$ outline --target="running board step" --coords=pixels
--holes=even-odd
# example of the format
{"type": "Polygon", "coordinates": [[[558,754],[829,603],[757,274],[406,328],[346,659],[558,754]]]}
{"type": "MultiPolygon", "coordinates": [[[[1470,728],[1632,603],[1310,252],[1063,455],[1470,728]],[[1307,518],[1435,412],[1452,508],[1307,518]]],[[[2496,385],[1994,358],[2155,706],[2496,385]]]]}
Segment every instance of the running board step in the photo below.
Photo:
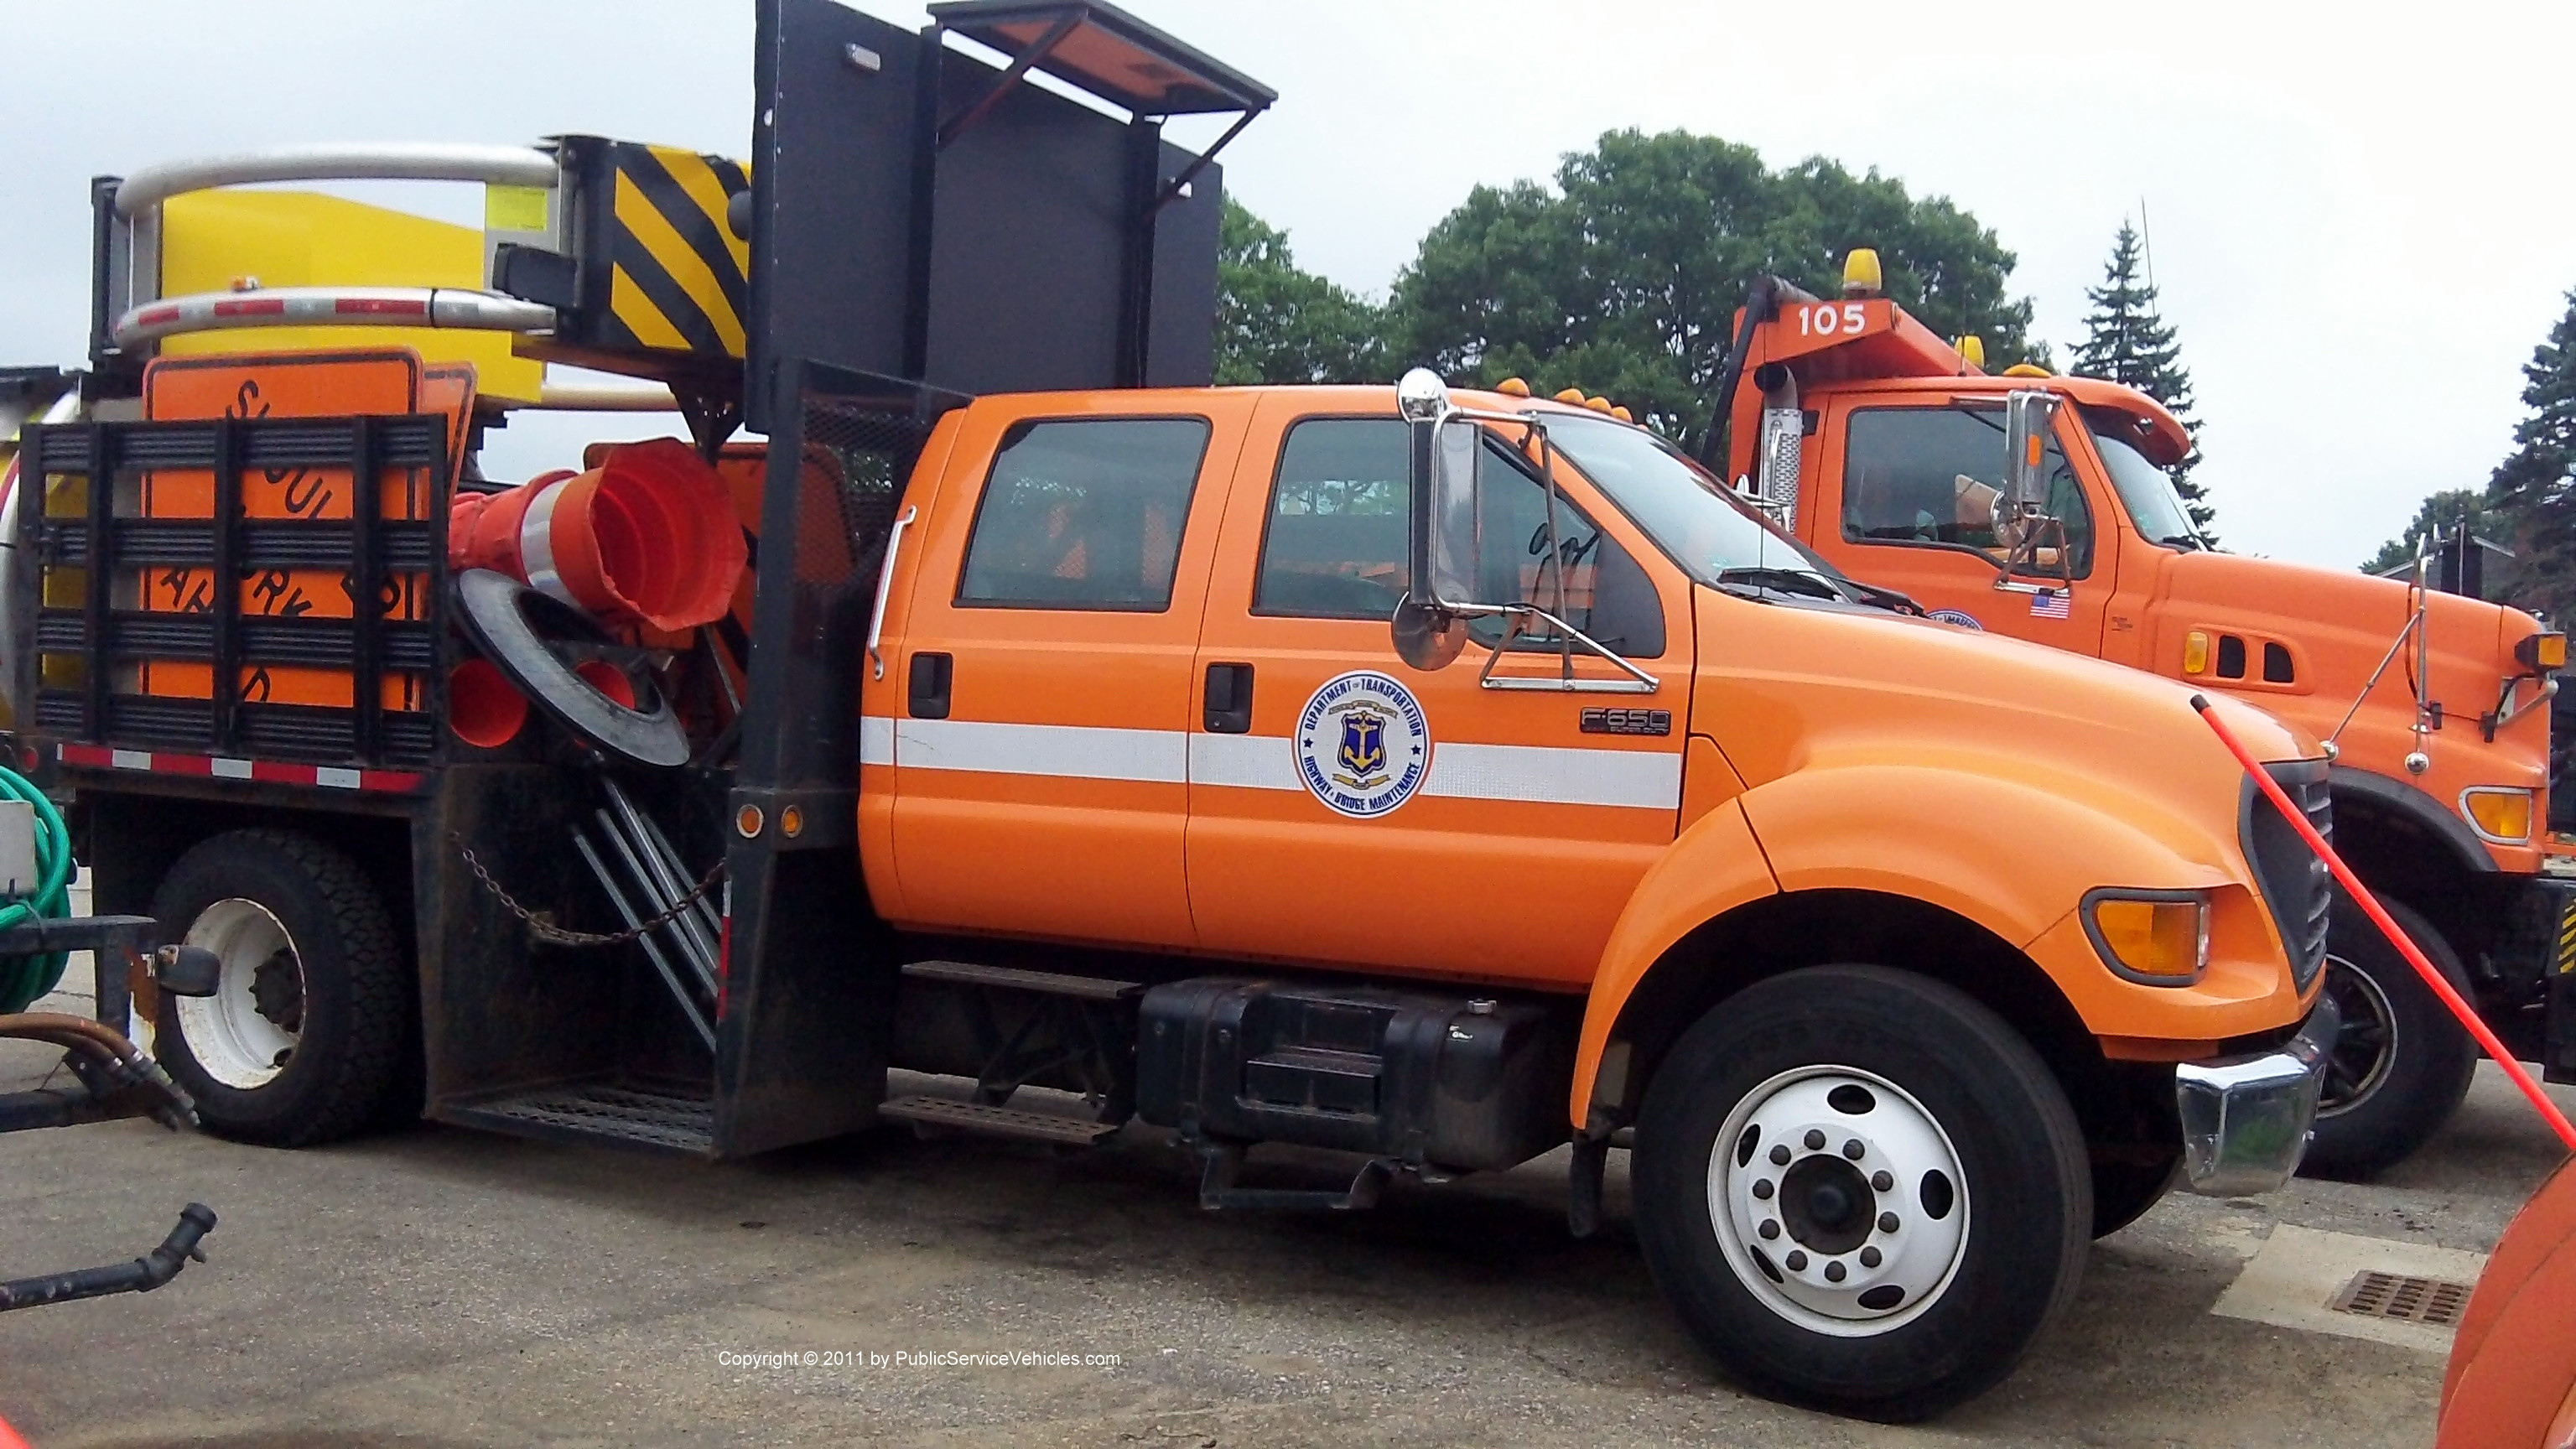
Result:
{"type": "Polygon", "coordinates": [[[944,1130],[1078,1147],[1092,1147],[1119,1130],[1119,1125],[1060,1115],[924,1095],[914,1095],[889,1100],[877,1108],[880,1116],[911,1123],[918,1129],[944,1130]]]}

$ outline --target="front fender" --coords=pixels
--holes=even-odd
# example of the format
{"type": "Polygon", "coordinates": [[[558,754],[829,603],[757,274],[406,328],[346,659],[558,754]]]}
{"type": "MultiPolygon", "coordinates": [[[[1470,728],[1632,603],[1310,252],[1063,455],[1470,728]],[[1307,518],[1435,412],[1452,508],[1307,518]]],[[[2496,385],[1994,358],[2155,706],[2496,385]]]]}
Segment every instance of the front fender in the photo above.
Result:
{"type": "MultiPolygon", "coordinates": [[[[2102,1019],[2087,1001],[2116,996],[2123,1016],[2171,989],[2124,984],[2102,968],[2080,930],[2062,931],[2086,891],[2098,886],[2205,890],[2240,884],[2216,840],[2194,843],[2183,823],[2140,801],[2108,802],[2085,782],[2023,780],[1950,768],[1874,763],[1796,771],[1745,793],[1695,820],[1641,881],[1614,928],[1592,982],[1569,1103],[1573,1122],[1584,1124],[1613,1026],[1638,985],[1688,933],[1734,909],[1774,893],[1837,890],[1875,892],[1924,902],[1970,921],[2033,957],[2090,1024],[2102,1019]]],[[[2180,1029],[2154,1035],[2193,1036],[2180,1029]]]]}
{"type": "Polygon", "coordinates": [[[2024,951],[2071,911],[2085,892],[2100,885],[2202,890],[2237,883],[2232,842],[2194,833],[2150,803],[2077,777],[2030,778],[1899,763],[1802,770],[1747,793],[1741,803],[1782,890],[1853,889],[1904,895],[1951,911],[2024,951]]]}

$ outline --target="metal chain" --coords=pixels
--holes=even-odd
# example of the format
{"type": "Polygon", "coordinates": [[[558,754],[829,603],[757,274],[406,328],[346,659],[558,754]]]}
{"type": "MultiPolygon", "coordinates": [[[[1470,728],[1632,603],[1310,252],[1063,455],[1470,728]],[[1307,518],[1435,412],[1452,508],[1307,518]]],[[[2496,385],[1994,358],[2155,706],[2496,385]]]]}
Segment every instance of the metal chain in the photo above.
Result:
{"type": "Polygon", "coordinates": [[[724,867],[721,861],[709,870],[689,893],[671,907],[625,931],[606,934],[571,931],[554,925],[545,913],[536,912],[523,905],[494,878],[457,831],[450,834],[464,862],[484,887],[542,943],[570,947],[599,947],[632,942],[677,919],[701,900],[723,876],[724,867]]]}

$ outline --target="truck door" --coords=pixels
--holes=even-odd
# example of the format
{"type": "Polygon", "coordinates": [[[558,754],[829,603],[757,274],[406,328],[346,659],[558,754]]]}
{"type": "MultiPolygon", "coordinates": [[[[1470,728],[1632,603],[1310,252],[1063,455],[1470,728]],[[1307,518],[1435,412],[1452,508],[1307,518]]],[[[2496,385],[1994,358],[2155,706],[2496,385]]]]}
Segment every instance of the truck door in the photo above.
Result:
{"type": "MultiPolygon", "coordinates": [[[[1191,910],[1204,948],[1430,974],[1572,986],[1588,980],[1632,887],[1675,836],[1693,652],[1687,584],[1611,507],[1581,493],[1559,519],[1575,624],[1661,678],[1655,695],[1504,691],[1478,685],[1488,650],[1475,644],[1446,668],[1425,673],[1398,663],[1387,620],[1406,583],[1406,428],[1394,416],[1317,413],[1314,396],[1272,395],[1256,414],[1224,530],[1198,656],[1190,754],[1192,814],[1188,847],[1191,910]]],[[[1529,598],[1547,552],[1543,495],[1532,470],[1488,498],[1482,587],[1529,598]]],[[[1554,651],[1509,656],[1499,672],[1535,675],[1555,669],[1554,651]]],[[[1577,658],[1584,679],[1618,677],[1602,660],[1577,658]]]]}
{"type": "MultiPolygon", "coordinates": [[[[1999,536],[1993,504],[2004,478],[2003,411],[2000,398],[1879,399],[1863,395],[1830,399],[1826,415],[1820,503],[1806,529],[1815,546],[1857,579],[1901,590],[1950,621],[2089,654],[2099,651],[2117,555],[2115,527],[2089,497],[2081,473],[2070,464],[2061,432],[2053,433],[2045,454],[2051,482],[2050,512],[2064,523],[2065,549],[2044,551],[2038,568],[2022,568],[1998,586],[2009,538],[1999,536]]],[[[2065,429],[2072,408],[2062,408],[2055,428],[2065,429]]]]}
{"type": "Polygon", "coordinates": [[[1225,489],[1241,440],[1241,406],[1173,410],[1109,394],[1036,417],[1021,409],[967,418],[934,508],[930,508],[893,670],[902,671],[893,724],[892,846],[904,924],[1160,947],[1193,944],[1182,857],[1186,811],[1185,734],[1196,706],[1192,664],[1225,489]]]}

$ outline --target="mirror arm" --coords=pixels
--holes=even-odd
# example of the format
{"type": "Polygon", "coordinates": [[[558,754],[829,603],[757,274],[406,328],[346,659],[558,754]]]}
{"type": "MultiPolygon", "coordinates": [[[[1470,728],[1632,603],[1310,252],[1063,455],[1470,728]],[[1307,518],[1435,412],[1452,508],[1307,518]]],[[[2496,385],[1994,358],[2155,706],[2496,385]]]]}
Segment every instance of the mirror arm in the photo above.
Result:
{"type": "Polygon", "coordinates": [[[1508,623],[1479,676],[1479,687],[1488,689],[1574,693],[1620,693],[1651,694],[1660,691],[1660,679],[1546,610],[1528,603],[1477,608],[1474,613],[1505,616],[1508,623]],[[1575,677],[1568,672],[1555,677],[1497,677],[1493,672],[1512,640],[1526,633],[1532,623],[1543,623],[1559,631],[1569,652],[1576,643],[1621,670],[1628,678],[1592,680],[1575,677]]]}

